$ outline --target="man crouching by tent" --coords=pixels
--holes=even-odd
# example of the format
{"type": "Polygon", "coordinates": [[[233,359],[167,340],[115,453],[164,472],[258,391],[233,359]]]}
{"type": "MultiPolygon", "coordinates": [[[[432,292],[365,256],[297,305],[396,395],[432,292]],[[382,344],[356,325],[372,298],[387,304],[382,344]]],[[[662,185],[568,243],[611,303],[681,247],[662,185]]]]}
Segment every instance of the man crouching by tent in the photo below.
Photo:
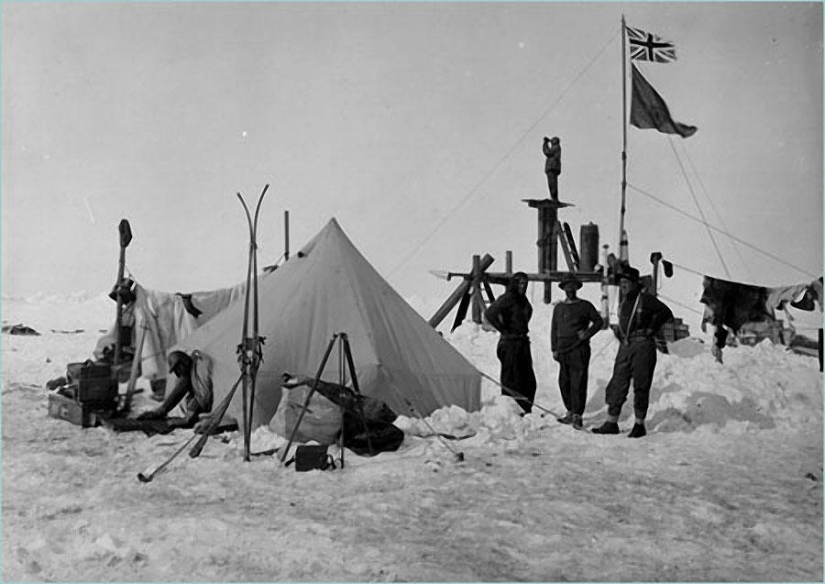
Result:
{"type": "Polygon", "coordinates": [[[501,373],[500,378],[503,395],[515,398],[526,414],[531,412],[537,385],[533,367],[529,336],[529,322],[532,315],[532,307],[526,296],[528,281],[527,273],[517,271],[508,284],[506,291],[487,308],[485,315],[490,324],[501,334],[497,347],[497,356],[501,363],[501,373]]]}
{"type": "Polygon", "coordinates": [[[186,428],[194,427],[197,433],[202,426],[209,423],[209,419],[198,422],[199,416],[211,412],[213,400],[213,391],[211,375],[211,363],[208,358],[198,351],[193,351],[192,357],[181,351],[174,351],[168,355],[168,370],[175,375],[176,379],[171,391],[167,391],[165,398],[161,405],[154,409],[144,412],[137,416],[137,420],[153,420],[164,419],[179,404],[183,402],[184,415],[178,426],[186,428]]]}

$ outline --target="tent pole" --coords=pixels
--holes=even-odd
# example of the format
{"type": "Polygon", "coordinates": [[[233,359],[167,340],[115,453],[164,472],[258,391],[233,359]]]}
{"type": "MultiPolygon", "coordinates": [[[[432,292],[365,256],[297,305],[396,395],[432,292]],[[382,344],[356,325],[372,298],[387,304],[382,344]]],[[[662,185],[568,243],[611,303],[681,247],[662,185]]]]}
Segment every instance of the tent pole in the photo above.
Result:
{"type": "MultiPolygon", "coordinates": [[[[344,350],[346,339],[346,333],[339,333],[335,336],[338,338],[339,376],[340,387],[346,387],[346,372],[344,366],[345,359],[344,350]]],[[[342,470],[344,467],[344,437],[345,425],[344,421],[345,415],[345,410],[342,400],[342,405],[339,406],[341,413],[341,432],[339,436],[340,460],[342,470]]]]}

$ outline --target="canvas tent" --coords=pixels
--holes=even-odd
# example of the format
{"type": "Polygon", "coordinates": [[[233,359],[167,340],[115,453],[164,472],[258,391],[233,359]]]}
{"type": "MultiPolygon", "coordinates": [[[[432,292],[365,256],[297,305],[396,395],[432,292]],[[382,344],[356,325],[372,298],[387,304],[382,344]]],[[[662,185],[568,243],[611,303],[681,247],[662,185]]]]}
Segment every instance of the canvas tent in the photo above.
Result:
{"type": "MultiPolygon", "coordinates": [[[[330,341],[336,333],[347,333],[361,392],[385,401],[397,413],[411,415],[405,399],[410,401],[421,415],[428,415],[442,406],[456,405],[470,412],[480,409],[480,374],[460,353],[445,340],[384,280],[347,237],[334,218],[294,256],[277,270],[259,278],[259,328],[265,342],[262,347],[263,359],[258,373],[252,428],[269,423],[280,403],[282,374],[286,372],[314,377],[330,341]]],[[[189,353],[197,349],[212,360],[215,405],[223,399],[241,375],[236,352],[241,339],[244,309],[244,301],[233,304],[180,342],[175,348],[189,353]]],[[[322,377],[326,381],[339,382],[339,360],[334,351],[322,377]]],[[[242,398],[239,389],[227,413],[242,421],[242,398]]]]}

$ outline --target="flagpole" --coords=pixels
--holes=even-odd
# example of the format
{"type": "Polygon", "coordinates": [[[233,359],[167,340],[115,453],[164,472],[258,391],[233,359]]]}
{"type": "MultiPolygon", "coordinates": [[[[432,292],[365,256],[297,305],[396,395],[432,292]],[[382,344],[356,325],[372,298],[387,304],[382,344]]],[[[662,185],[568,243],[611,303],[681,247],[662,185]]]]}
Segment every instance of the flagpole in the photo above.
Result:
{"type": "Polygon", "coordinates": [[[627,183],[626,178],[627,156],[627,116],[626,93],[626,26],[624,14],[622,17],[622,103],[623,135],[622,166],[621,199],[620,221],[619,228],[619,241],[620,259],[627,260],[627,242],[625,236],[625,230],[624,223],[626,207],[626,189],[627,183]]]}

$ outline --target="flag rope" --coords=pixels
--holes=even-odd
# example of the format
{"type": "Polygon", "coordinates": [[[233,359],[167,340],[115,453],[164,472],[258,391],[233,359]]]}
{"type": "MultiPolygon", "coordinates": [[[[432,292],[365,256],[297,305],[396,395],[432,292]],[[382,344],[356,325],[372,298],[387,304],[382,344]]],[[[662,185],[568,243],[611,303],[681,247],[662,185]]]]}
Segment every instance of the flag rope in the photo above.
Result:
{"type": "MultiPolygon", "coordinates": [[[[694,175],[718,220],[721,226],[724,230],[729,231],[728,227],[704,184],[698,171],[693,163],[688,150],[682,145],[684,156],[688,163],[694,175]]],[[[739,246],[733,245],[734,249],[750,280],[755,280],[751,272],[749,264],[744,260],[739,246]]],[[[670,137],[672,145],[674,141],[672,137],[670,137]]]]}
{"type": "Polygon", "coordinates": [[[677,161],[695,205],[701,217],[706,230],[726,275],[730,279],[732,277],[714,236],[712,231],[709,229],[709,225],[704,213],[691,184],[681,160],[673,144],[673,140],[669,138],[669,143],[677,161]]]}
{"type": "MultiPolygon", "coordinates": [[[[708,228],[724,235],[731,239],[764,255],[788,267],[795,269],[801,273],[814,278],[819,276],[814,274],[803,268],[791,263],[736,236],[724,230],[709,224],[708,228]]],[[[688,218],[701,223],[702,220],[655,196],[629,183],[628,186],[634,191],[655,201],[688,218]]]]}

